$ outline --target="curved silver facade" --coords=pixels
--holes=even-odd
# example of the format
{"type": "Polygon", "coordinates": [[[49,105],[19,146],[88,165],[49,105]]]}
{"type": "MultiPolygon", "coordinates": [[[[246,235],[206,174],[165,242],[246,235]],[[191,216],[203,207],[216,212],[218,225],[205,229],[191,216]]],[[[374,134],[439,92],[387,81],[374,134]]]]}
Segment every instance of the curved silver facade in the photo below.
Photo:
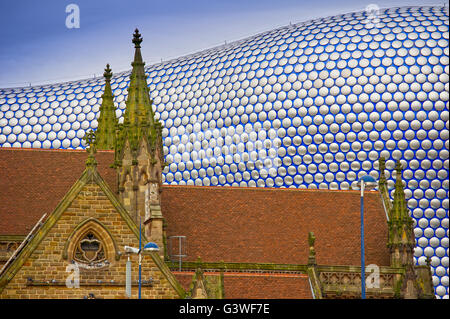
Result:
{"type": "MultiPolygon", "coordinates": [[[[449,25],[448,7],[405,7],[381,10],[376,20],[372,20],[363,12],[330,17],[296,24],[259,34],[253,37],[166,62],[147,67],[148,83],[156,114],[163,124],[164,148],[168,166],[162,175],[166,184],[348,189],[355,186],[358,176],[367,172],[378,178],[377,161],[380,156],[385,156],[387,169],[393,172],[395,159],[401,159],[405,168],[403,178],[406,182],[406,195],[415,225],[416,244],[415,259],[418,264],[425,264],[426,256],[431,257],[435,290],[437,297],[448,298],[448,223],[449,51],[448,47],[449,25]]],[[[104,82],[101,78],[49,85],[8,89],[0,89],[0,146],[5,147],[63,148],[83,148],[82,139],[87,129],[96,128],[104,82]]],[[[124,112],[130,71],[114,75],[111,82],[119,118],[124,112]]],[[[392,189],[394,180],[392,176],[387,176],[392,189]]]]}

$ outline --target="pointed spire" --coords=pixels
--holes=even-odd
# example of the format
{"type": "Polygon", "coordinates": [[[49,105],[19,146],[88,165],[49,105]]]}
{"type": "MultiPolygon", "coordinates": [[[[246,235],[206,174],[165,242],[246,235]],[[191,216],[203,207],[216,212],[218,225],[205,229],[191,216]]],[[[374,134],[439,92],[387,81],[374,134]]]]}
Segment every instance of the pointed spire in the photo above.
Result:
{"type": "Polygon", "coordinates": [[[126,108],[124,115],[123,127],[119,133],[117,147],[120,151],[124,146],[125,140],[128,140],[130,147],[133,151],[137,150],[141,141],[142,137],[146,137],[150,144],[154,144],[160,134],[161,126],[159,122],[154,120],[154,115],[152,107],[152,102],[149,95],[149,89],[147,85],[147,77],[145,73],[145,63],[142,58],[141,49],[142,37],[137,28],[133,35],[133,41],[135,50],[134,59],[132,63],[132,71],[130,77],[130,81],[128,89],[128,95],[126,103],[126,108]]]}
{"type": "Polygon", "coordinates": [[[396,165],[396,175],[395,190],[391,216],[394,219],[403,219],[408,216],[408,211],[407,207],[402,179],[402,172],[403,168],[400,160],[397,160],[396,165]]]}
{"type": "Polygon", "coordinates": [[[152,103],[149,96],[149,90],[147,84],[147,78],[145,74],[144,64],[140,51],[142,39],[137,28],[136,28],[132,41],[135,45],[135,51],[134,60],[131,64],[133,68],[130,77],[130,83],[128,89],[128,97],[126,103],[126,109],[124,115],[124,124],[125,128],[130,127],[129,138],[131,138],[130,143],[133,148],[137,148],[138,141],[142,135],[142,128],[147,126],[153,122],[153,114],[151,106],[152,103]]]}
{"type": "Polygon", "coordinates": [[[400,160],[397,160],[395,169],[396,173],[395,190],[394,197],[390,211],[390,218],[388,222],[389,235],[387,244],[390,250],[392,267],[402,267],[405,265],[411,265],[414,261],[413,257],[415,244],[415,238],[413,228],[413,219],[409,216],[402,178],[402,172],[403,168],[400,160]]]}
{"type": "Polygon", "coordinates": [[[141,48],[142,37],[139,33],[138,29],[136,29],[132,41],[135,45],[135,50],[134,61],[130,64],[133,66],[132,73],[130,77],[130,84],[128,90],[127,108],[128,114],[128,119],[130,123],[143,124],[149,122],[153,122],[153,112],[151,106],[152,102],[149,97],[149,90],[147,84],[147,77],[145,74],[145,62],[143,62],[140,48],[141,48]]]}
{"type": "Polygon", "coordinates": [[[160,192],[162,181],[162,172],[164,168],[164,155],[162,139],[162,124],[154,118],[145,69],[145,64],[142,59],[141,50],[142,38],[137,28],[133,35],[135,53],[131,71],[125,110],[122,123],[116,127],[116,138],[115,155],[113,167],[117,168],[118,178],[118,190],[120,199],[136,222],[138,217],[145,217],[144,221],[147,238],[161,246],[160,255],[164,257],[164,233],[163,218],[160,205],[160,192]]]}
{"type": "Polygon", "coordinates": [[[114,149],[115,143],[115,133],[116,127],[118,123],[115,113],[116,109],[114,105],[113,96],[110,82],[111,82],[112,73],[109,64],[107,64],[104,74],[105,80],[105,85],[104,92],[102,96],[102,103],[100,107],[100,114],[98,120],[98,127],[96,131],[97,143],[97,148],[101,150],[110,150],[114,149]]]}
{"type": "Polygon", "coordinates": [[[378,188],[383,201],[383,204],[386,214],[389,220],[391,218],[390,213],[392,204],[390,199],[388,190],[388,186],[385,175],[385,168],[386,170],[385,162],[385,158],[380,156],[379,161],[379,177],[378,188]]]}

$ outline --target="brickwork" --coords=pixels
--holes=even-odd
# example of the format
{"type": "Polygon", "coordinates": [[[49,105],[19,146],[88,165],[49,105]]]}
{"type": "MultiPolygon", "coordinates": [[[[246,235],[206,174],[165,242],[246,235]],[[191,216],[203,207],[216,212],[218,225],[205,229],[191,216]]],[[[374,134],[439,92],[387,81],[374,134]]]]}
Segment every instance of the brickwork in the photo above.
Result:
{"type": "MultiPolygon", "coordinates": [[[[125,298],[125,273],[127,257],[121,256],[119,260],[109,257],[110,265],[100,269],[91,270],[80,268],[80,288],[66,288],[65,283],[66,279],[70,273],[65,270],[69,264],[70,252],[67,261],[63,257],[63,252],[68,238],[72,233],[75,227],[87,219],[95,218],[108,230],[119,249],[123,250],[124,245],[138,247],[140,242],[97,184],[86,184],[81,191],[39,244],[14,277],[0,294],[0,298],[82,298],[92,293],[98,298],[125,298]],[[32,278],[34,285],[28,285],[28,278],[32,278]],[[107,284],[103,286],[98,284],[98,280],[107,284]]],[[[142,280],[148,280],[153,279],[153,287],[142,287],[142,298],[175,298],[179,296],[165,277],[149,256],[144,256],[142,266],[142,280]]],[[[137,256],[132,256],[132,282],[138,282],[138,265],[137,256]]],[[[108,256],[114,256],[116,252],[109,252],[115,247],[107,243],[105,245],[109,251],[108,256]]],[[[137,298],[138,290],[135,285],[132,290],[132,298],[137,298]]]]}

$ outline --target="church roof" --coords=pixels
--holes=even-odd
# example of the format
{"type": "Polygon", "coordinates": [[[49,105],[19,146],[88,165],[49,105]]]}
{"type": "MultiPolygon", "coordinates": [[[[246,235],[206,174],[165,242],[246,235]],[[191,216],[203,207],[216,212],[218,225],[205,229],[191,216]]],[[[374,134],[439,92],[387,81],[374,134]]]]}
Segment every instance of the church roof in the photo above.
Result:
{"type": "MultiPolygon", "coordinates": [[[[308,264],[308,232],[314,232],[316,239],[317,264],[332,265],[358,265],[360,261],[360,191],[310,190],[269,188],[217,187],[193,186],[167,186],[163,188],[161,208],[168,225],[167,236],[186,235],[187,260],[192,261],[199,257],[204,261],[212,261],[290,264],[308,264]]],[[[386,217],[379,192],[365,192],[365,251],[367,264],[389,265],[389,253],[386,246],[387,234],[387,226],[386,217]]]]}
{"type": "MultiPolygon", "coordinates": [[[[92,145],[89,149],[89,157],[87,161],[84,161],[85,167],[80,177],[72,181],[71,187],[63,196],[56,207],[44,221],[40,220],[41,224],[33,233],[25,245],[20,247],[16,250],[15,254],[0,271],[0,293],[25,263],[38,246],[55,224],[57,224],[60,218],[66,211],[73,201],[88,183],[95,183],[110,202],[111,205],[115,208],[115,212],[119,214],[127,226],[140,242],[142,235],[143,242],[147,242],[145,235],[141,234],[138,227],[131,218],[127,211],[115,195],[107,183],[100,175],[97,168],[98,163],[93,156],[95,152],[92,145]]],[[[184,298],[185,292],[177,280],[158,254],[152,251],[148,253],[155,265],[161,272],[175,290],[179,297],[184,298]]],[[[47,185],[47,189],[51,189],[51,186],[47,185]]],[[[27,172],[31,175],[33,173],[27,172]]]]}
{"type": "MultiPolygon", "coordinates": [[[[167,224],[167,236],[186,236],[186,261],[195,261],[199,256],[204,262],[293,264],[304,265],[308,264],[308,232],[315,232],[317,265],[358,265],[360,261],[360,241],[359,232],[360,222],[359,191],[306,190],[298,189],[225,187],[183,186],[163,185],[161,203],[162,212],[167,224]]],[[[0,154],[0,235],[27,235],[44,213],[51,214],[84,171],[87,156],[86,151],[26,149],[15,149],[1,148],[0,154]]],[[[312,298],[310,282],[307,274],[295,272],[277,272],[263,271],[259,273],[226,271],[224,275],[225,298],[312,298]]],[[[379,192],[365,192],[365,242],[366,264],[389,265],[389,253],[386,246],[387,234],[386,216],[379,192]]],[[[97,170],[113,192],[117,190],[116,171],[110,167],[114,160],[114,151],[96,151],[97,170]]],[[[193,274],[188,272],[174,272],[175,277],[187,289],[193,274]]]]}
{"type": "MultiPolygon", "coordinates": [[[[230,299],[311,299],[313,298],[308,277],[306,274],[264,273],[250,273],[228,272],[224,274],[225,298],[230,299]]],[[[174,272],[174,275],[185,290],[189,290],[191,283],[194,272],[174,272]]],[[[219,276],[219,273],[205,273],[206,276],[219,276]]]]}
{"type": "MultiPolygon", "coordinates": [[[[358,191],[311,190],[294,189],[190,186],[173,186],[163,185],[161,208],[168,225],[167,236],[181,235],[187,237],[187,260],[194,261],[199,257],[206,261],[296,264],[306,264],[308,256],[307,240],[309,231],[315,232],[316,240],[317,264],[358,265],[360,261],[359,250],[360,208],[358,191]]],[[[0,154],[0,235],[26,235],[44,213],[51,213],[85,168],[86,151],[1,148],[0,154]]],[[[365,234],[366,262],[389,266],[389,254],[386,246],[387,232],[386,217],[379,192],[365,192],[365,234]]],[[[114,151],[97,151],[96,157],[99,173],[115,193],[117,189],[115,169],[109,168],[114,159],[114,151]]]]}
{"type": "MultiPolygon", "coordinates": [[[[73,184],[81,175],[85,168],[85,163],[87,155],[85,150],[55,150],[33,149],[0,148],[0,235],[26,235],[33,227],[43,214],[52,212],[73,184]]],[[[113,151],[97,151],[96,157],[99,173],[114,192],[117,190],[115,170],[109,167],[113,161],[114,155],[113,151]]]]}

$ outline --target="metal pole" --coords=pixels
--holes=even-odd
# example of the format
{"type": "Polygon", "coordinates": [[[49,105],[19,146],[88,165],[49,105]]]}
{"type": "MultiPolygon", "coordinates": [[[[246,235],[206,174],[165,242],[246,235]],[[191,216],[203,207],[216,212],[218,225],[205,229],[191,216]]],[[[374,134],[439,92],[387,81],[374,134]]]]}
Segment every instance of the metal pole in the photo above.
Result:
{"type": "Polygon", "coordinates": [[[362,299],[366,299],[365,290],[365,268],[364,247],[364,181],[361,181],[361,213],[360,211],[361,219],[361,293],[362,299]]]}
{"type": "Polygon", "coordinates": [[[139,286],[139,297],[137,298],[141,299],[141,261],[142,257],[141,252],[141,236],[142,238],[141,231],[141,218],[140,216],[139,231],[139,278],[138,282],[139,286]]]}

